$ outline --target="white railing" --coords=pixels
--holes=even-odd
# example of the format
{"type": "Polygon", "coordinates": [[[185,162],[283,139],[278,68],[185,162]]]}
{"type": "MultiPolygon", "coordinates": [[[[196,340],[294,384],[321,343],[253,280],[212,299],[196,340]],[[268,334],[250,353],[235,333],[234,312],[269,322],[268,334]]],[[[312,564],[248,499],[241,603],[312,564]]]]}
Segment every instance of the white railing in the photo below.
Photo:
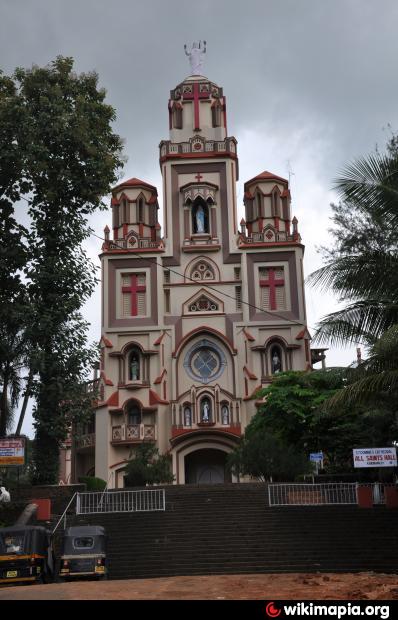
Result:
{"type": "Polygon", "coordinates": [[[126,491],[128,490],[85,493],[77,493],[76,514],[91,514],[104,513],[127,512],[142,512],[165,511],[165,489],[148,489],[148,490],[126,491]]]}
{"type": "Polygon", "coordinates": [[[298,505],[309,505],[352,504],[357,504],[357,483],[336,483],[314,484],[268,484],[268,490],[269,506],[275,506],[298,505]]]}

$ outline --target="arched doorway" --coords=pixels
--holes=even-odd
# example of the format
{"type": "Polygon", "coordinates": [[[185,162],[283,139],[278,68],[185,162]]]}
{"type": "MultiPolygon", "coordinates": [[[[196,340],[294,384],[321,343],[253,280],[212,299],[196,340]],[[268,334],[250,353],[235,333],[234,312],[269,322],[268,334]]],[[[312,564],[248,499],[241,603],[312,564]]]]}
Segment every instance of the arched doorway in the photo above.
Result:
{"type": "Polygon", "coordinates": [[[189,484],[213,484],[231,482],[231,476],[227,469],[226,464],[227,453],[223,451],[215,449],[201,449],[190,453],[185,456],[185,482],[189,484]]]}

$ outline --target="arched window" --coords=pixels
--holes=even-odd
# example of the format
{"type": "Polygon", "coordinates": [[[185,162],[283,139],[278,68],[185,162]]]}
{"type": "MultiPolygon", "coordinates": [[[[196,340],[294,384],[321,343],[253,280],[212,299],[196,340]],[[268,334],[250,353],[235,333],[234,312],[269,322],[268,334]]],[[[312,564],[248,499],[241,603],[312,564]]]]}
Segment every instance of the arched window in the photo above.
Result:
{"type": "Polygon", "coordinates": [[[129,354],[128,367],[128,376],[129,380],[134,381],[139,381],[141,378],[141,357],[139,352],[137,349],[133,349],[129,354]]]}
{"type": "Polygon", "coordinates": [[[200,404],[200,421],[203,423],[210,423],[212,420],[212,411],[211,400],[207,397],[205,397],[201,399],[200,404]]]}
{"type": "Polygon", "coordinates": [[[128,208],[129,206],[127,200],[124,198],[122,202],[122,222],[124,223],[128,223],[129,219],[128,214],[128,208]]]}
{"type": "Polygon", "coordinates": [[[131,403],[128,405],[127,414],[127,421],[128,425],[135,426],[141,424],[142,419],[142,415],[141,410],[137,403],[131,403]]]}
{"type": "Polygon", "coordinates": [[[221,115],[222,107],[218,99],[213,105],[212,108],[212,123],[213,127],[217,127],[221,126],[221,115]]]}
{"type": "Polygon", "coordinates": [[[191,425],[192,427],[192,414],[191,407],[187,405],[185,406],[184,407],[184,426],[190,427],[191,425]]]}
{"type": "Polygon", "coordinates": [[[209,233],[209,211],[208,206],[204,200],[199,198],[194,201],[192,212],[192,229],[194,234],[209,233]]]}
{"type": "Polygon", "coordinates": [[[271,374],[277,374],[283,371],[282,350],[279,345],[274,344],[270,348],[270,362],[271,374]]]}
{"type": "Polygon", "coordinates": [[[262,213],[262,198],[260,193],[258,192],[256,196],[257,206],[257,213],[258,217],[261,217],[262,213]]]}
{"type": "Polygon", "coordinates": [[[275,217],[279,217],[280,215],[280,195],[279,190],[275,189],[272,193],[272,216],[275,217]]]}
{"type": "Polygon", "coordinates": [[[183,109],[181,105],[177,103],[173,106],[173,111],[172,115],[173,121],[173,127],[177,129],[182,129],[183,125],[183,109]]]}
{"type": "Polygon", "coordinates": [[[227,403],[223,403],[221,407],[221,419],[222,425],[229,426],[230,422],[230,416],[229,407],[227,403]]]}
{"type": "Polygon", "coordinates": [[[137,209],[137,219],[138,223],[143,223],[144,221],[144,201],[142,197],[141,196],[138,200],[137,209]]]}

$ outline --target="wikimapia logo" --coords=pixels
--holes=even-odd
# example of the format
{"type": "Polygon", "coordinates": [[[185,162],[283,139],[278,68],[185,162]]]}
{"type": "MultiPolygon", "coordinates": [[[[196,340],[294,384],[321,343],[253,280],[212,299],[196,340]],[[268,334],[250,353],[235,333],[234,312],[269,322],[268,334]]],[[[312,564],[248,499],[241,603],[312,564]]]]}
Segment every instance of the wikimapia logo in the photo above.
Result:
{"type": "Polygon", "coordinates": [[[336,617],[339,619],[349,616],[363,616],[379,618],[385,620],[390,617],[390,610],[389,605],[369,605],[348,603],[342,604],[316,604],[308,602],[299,602],[293,605],[286,605],[278,602],[271,601],[266,604],[265,611],[266,617],[273,618],[292,616],[303,617],[313,616],[326,617],[336,617]]]}

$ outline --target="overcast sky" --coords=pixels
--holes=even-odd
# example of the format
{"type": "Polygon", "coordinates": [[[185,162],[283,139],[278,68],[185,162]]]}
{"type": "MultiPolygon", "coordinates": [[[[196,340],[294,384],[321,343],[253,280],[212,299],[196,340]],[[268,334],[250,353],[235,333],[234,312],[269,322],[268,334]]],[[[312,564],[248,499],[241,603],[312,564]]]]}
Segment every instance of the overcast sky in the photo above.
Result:
{"type": "MultiPolygon", "coordinates": [[[[322,263],[316,246],[330,244],[329,228],[330,204],[336,197],[332,190],[333,180],[346,162],[384,146],[389,135],[388,124],[398,131],[398,89],[397,70],[398,48],[398,0],[248,0],[241,2],[229,0],[57,0],[0,0],[0,69],[10,74],[16,66],[45,65],[58,55],[73,56],[77,72],[97,70],[100,83],[107,91],[107,102],[115,107],[118,116],[113,128],[124,138],[127,161],[123,176],[144,179],[161,189],[158,147],[160,140],[168,138],[168,93],[191,72],[182,46],[200,39],[208,41],[203,74],[223,87],[227,98],[228,132],[237,138],[240,169],[237,200],[241,210],[243,182],[266,169],[287,178],[290,168],[293,213],[299,219],[299,229],[306,247],[305,270],[307,275],[322,263]]],[[[312,328],[323,315],[338,306],[332,297],[307,288],[308,323],[312,328]]],[[[90,338],[98,340],[100,335],[100,306],[98,290],[84,310],[91,323],[90,338]]],[[[355,347],[341,350],[331,349],[327,360],[330,365],[348,364],[355,358],[355,347]]],[[[110,224],[110,213],[100,213],[91,224],[100,236],[106,223],[110,224]]],[[[93,237],[86,248],[96,264],[101,242],[93,237]]],[[[32,432],[29,419],[23,431],[32,432]]]]}

